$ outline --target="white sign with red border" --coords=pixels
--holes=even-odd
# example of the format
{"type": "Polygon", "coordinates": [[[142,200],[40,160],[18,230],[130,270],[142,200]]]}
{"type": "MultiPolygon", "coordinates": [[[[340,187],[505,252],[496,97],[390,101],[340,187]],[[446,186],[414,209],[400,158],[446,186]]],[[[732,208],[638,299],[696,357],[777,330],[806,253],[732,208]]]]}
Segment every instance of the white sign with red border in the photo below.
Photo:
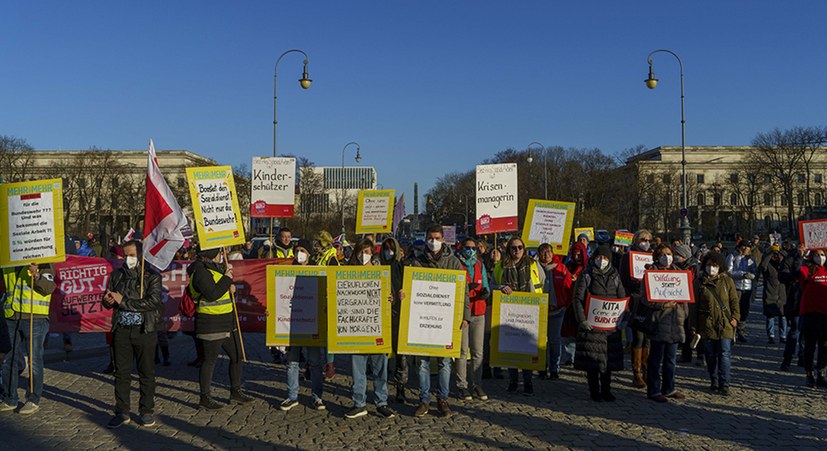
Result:
{"type": "Polygon", "coordinates": [[[644,284],[648,302],[670,302],[695,303],[693,284],[693,275],[691,271],[655,270],[647,270],[644,275],[644,284]]]}
{"type": "Polygon", "coordinates": [[[654,262],[652,253],[632,251],[628,251],[631,276],[635,279],[642,280],[644,273],[646,270],[645,266],[654,262]]]}
{"type": "Polygon", "coordinates": [[[588,324],[594,329],[604,331],[611,331],[616,330],[618,322],[627,308],[629,298],[624,298],[620,299],[614,298],[607,298],[587,295],[585,307],[588,324]]]}

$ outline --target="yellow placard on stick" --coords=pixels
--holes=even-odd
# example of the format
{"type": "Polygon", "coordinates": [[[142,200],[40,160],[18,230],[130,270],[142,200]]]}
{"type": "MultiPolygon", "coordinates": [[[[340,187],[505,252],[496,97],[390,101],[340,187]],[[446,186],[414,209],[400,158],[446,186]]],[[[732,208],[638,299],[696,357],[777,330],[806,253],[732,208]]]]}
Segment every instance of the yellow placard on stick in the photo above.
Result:
{"type": "Polygon", "coordinates": [[[0,185],[2,196],[0,200],[0,267],[22,266],[32,263],[50,263],[65,261],[64,217],[62,179],[55,179],[10,183],[0,185]]]}
{"type": "Polygon", "coordinates": [[[462,333],[460,328],[463,318],[466,284],[466,271],[410,267],[404,268],[403,289],[407,299],[401,304],[399,336],[394,338],[398,340],[398,354],[459,358],[462,333]]]}
{"type": "Polygon", "coordinates": [[[388,299],[391,293],[389,266],[345,266],[345,267],[327,267],[327,309],[328,323],[327,338],[328,352],[335,354],[387,354],[391,352],[391,303],[388,299]]]}
{"type": "Polygon", "coordinates": [[[327,271],[325,267],[294,265],[296,266],[268,265],[266,269],[267,297],[266,346],[325,346],[327,341],[326,332],[327,319],[326,310],[327,289],[326,282],[327,271]]]}
{"type": "Polygon", "coordinates": [[[391,233],[395,196],[395,190],[361,190],[358,194],[358,198],[356,224],[356,234],[379,233],[391,233]]]}
{"type": "Polygon", "coordinates": [[[243,222],[236,192],[232,170],[231,166],[217,166],[213,167],[198,167],[186,169],[200,247],[203,250],[245,243],[243,222]]]}
{"type": "Polygon", "coordinates": [[[590,241],[594,241],[595,239],[594,227],[583,227],[581,228],[575,228],[574,230],[574,234],[575,238],[579,237],[581,234],[585,233],[590,241]]]}
{"type": "Polygon", "coordinates": [[[491,366],[515,368],[531,370],[544,370],[546,362],[548,309],[548,295],[544,293],[536,293],[514,292],[507,296],[498,290],[493,292],[491,342],[491,366]]]}
{"type": "Polygon", "coordinates": [[[555,254],[566,255],[568,251],[575,209],[575,203],[571,202],[553,201],[530,199],[527,210],[527,215],[523,225],[522,240],[527,248],[536,248],[546,242],[551,245],[555,254]]]}

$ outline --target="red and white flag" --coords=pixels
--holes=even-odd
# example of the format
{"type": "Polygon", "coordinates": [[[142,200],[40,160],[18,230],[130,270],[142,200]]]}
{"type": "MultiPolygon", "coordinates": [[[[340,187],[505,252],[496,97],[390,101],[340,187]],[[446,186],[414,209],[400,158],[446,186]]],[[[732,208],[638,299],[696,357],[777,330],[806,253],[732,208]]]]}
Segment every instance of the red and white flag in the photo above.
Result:
{"type": "Polygon", "coordinates": [[[176,251],[180,249],[185,239],[183,232],[188,225],[187,221],[171,190],[159,169],[153,141],[150,140],[147,168],[145,209],[143,239],[144,257],[146,261],[161,271],[166,269],[174,258],[176,251]]]}

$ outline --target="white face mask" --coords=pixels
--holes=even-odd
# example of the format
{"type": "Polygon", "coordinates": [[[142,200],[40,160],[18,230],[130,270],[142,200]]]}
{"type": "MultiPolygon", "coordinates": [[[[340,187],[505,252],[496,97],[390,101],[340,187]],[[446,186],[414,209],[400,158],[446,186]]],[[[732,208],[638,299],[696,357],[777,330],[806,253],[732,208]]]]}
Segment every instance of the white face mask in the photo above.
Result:
{"type": "Polygon", "coordinates": [[[659,262],[662,267],[667,267],[671,265],[673,261],[673,259],[672,255],[661,255],[659,259],[659,262]]]}
{"type": "Polygon", "coordinates": [[[426,243],[428,247],[431,252],[435,253],[441,250],[442,246],[442,242],[438,240],[432,239],[426,241],[426,243]]]}
{"type": "Polygon", "coordinates": [[[390,260],[394,257],[395,253],[391,250],[384,250],[384,257],[386,260],[390,260]]]}
{"type": "Polygon", "coordinates": [[[639,243],[639,248],[643,251],[648,251],[650,248],[650,242],[648,241],[643,241],[639,243]]]}
{"type": "Polygon", "coordinates": [[[716,266],[707,266],[706,269],[707,274],[708,274],[711,276],[715,276],[718,274],[719,270],[720,269],[716,266]]]}
{"type": "Polygon", "coordinates": [[[370,263],[373,255],[364,253],[360,255],[360,259],[363,265],[366,265],[370,263]]]}
{"type": "Polygon", "coordinates": [[[605,258],[598,258],[594,260],[596,265],[600,270],[604,270],[609,265],[609,261],[605,258]]]}
{"type": "Polygon", "coordinates": [[[308,261],[308,255],[304,252],[298,252],[296,255],[296,259],[298,263],[303,264],[308,261]]]}
{"type": "Polygon", "coordinates": [[[135,269],[137,266],[138,262],[138,258],[133,256],[127,256],[125,259],[126,264],[129,269],[135,269]]]}
{"type": "Polygon", "coordinates": [[[813,258],[814,263],[819,266],[823,266],[825,264],[825,260],[827,260],[827,257],[820,255],[815,255],[813,258]]]}

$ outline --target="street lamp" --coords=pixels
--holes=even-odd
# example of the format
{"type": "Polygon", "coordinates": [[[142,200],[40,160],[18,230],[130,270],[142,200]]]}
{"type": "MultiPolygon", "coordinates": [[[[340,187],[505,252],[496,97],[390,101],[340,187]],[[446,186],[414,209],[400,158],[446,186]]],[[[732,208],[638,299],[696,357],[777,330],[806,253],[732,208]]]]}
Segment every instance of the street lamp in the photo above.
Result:
{"type": "Polygon", "coordinates": [[[341,233],[344,234],[346,233],[345,225],[344,212],[345,188],[345,152],[348,146],[352,145],[356,145],[357,148],[356,153],[355,160],[357,164],[361,161],[360,150],[360,145],[355,142],[350,142],[343,147],[342,156],[342,170],[340,175],[341,191],[340,207],[341,217],[341,224],[342,226],[341,233]]]}
{"type": "Polygon", "coordinates": [[[676,58],[679,64],[680,76],[681,125],[681,192],[682,196],[681,203],[681,216],[680,229],[683,239],[683,244],[690,245],[691,239],[691,228],[688,218],[688,209],[686,179],[685,129],[685,102],[684,79],[683,63],[677,54],[670,50],[661,49],[650,52],[647,58],[649,69],[648,77],[644,82],[649,89],[655,89],[658,83],[658,79],[654,78],[652,55],[661,52],[670,54],[676,58]]]}
{"type": "MultiPolygon", "coordinates": [[[[541,147],[543,154],[544,180],[544,199],[548,200],[547,181],[547,153],[544,145],[538,142],[533,142],[528,145],[529,155],[530,155],[532,145],[537,145],[541,147]]],[[[529,158],[529,163],[531,163],[533,159],[529,158]]]]}
{"type": "Polygon", "coordinates": [[[301,53],[304,57],[302,78],[298,80],[302,88],[306,90],[310,87],[312,81],[309,77],[307,68],[309,63],[307,54],[304,51],[296,49],[292,49],[284,52],[276,61],[274,71],[274,104],[273,135],[273,156],[277,157],[277,82],[276,84],[278,64],[284,56],[290,53],[301,53]]]}

